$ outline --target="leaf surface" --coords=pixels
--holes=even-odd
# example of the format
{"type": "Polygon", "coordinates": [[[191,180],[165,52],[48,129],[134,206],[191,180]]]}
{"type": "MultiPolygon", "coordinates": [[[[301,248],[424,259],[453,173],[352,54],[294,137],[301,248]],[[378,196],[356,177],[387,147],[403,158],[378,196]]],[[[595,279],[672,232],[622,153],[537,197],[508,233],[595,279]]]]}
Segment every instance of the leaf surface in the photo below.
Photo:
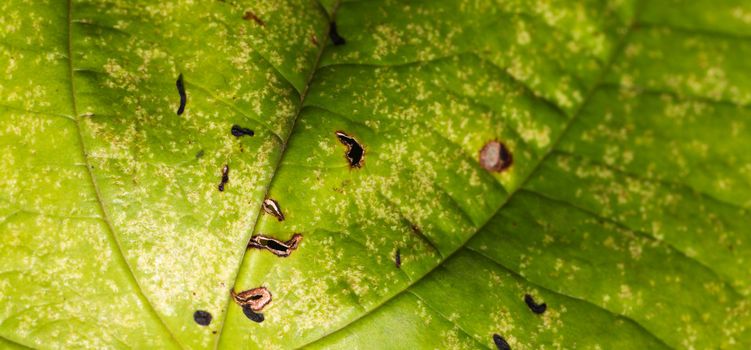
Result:
{"type": "Polygon", "coordinates": [[[751,9],[743,2],[519,1],[321,1],[160,3],[105,1],[33,2],[14,0],[1,5],[0,66],[9,78],[0,87],[4,178],[0,181],[2,228],[0,335],[3,346],[101,348],[151,347],[166,348],[493,348],[493,334],[501,335],[513,348],[746,348],[751,346],[749,217],[751,172],[749,109],[751,82],[747,78],[751,9]],[[261,324],[250,321],[228,293],[264,286],[274,296],[261,324]],[[285,241],[298,232],[304,238],[288,258],[246,247],[253,234],[285,241]],[[491,142],[501,142],[513,156],[513,164],[503,172],[488,171],[481,163],[481,149],[491,142]],[[349,135],[365,150],[358,167],[352,167],[337,133],[349,135]],[[262,211],[264,198],[276,200],[284,215],[283,221],[262,211]],[[177,77],[182,74],[187,99],[184,113],[178,115],[177,77]],[[328,34],[331,19],[346,43],[333,46],[328,34]],[[535,315],[524,302],[525,293],[548,308],[535,315]],[[212,314],[211,324],[202,327],[192,319],[198,309],[212,314]],[[253,129],[255,136],[232,136],[232,125],[253,129]],[[229,181],[218,190],[225,164],[229,181]]]}

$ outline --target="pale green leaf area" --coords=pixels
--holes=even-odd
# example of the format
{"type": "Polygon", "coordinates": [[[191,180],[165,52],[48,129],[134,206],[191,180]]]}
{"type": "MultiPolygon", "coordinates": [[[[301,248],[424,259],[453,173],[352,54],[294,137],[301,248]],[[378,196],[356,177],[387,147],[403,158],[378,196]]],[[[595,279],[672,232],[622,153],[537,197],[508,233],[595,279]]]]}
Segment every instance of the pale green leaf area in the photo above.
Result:
{"type": "Polygon", "coordinates": [[[751,349],[751,13],[751,3],[744,0],[469,0],[255,1],[12,0],[0,2],[0,318],[0,349],[292,349],[496,349],[493,334],[501,336],[512,349],[751,349]],[[263,286],[273,295],[261,323],[251,321],[229,294],[263,286]],[[285,241],[297,232],[304,238],[288,258],[246,247],[252,235],[263,235],[285,241]],[[513,164],[502,172],[488,171],[480,162],[480,150],[490,141],[502,142],[513,156],[513,164]],[[351,167],[338,131],[353,137],[365,149],[360,167],[351,167]],[[262,209],[264,198],[276,199],[285,217],[282,222],[262,209]],[[182,73],[188,103],[180,116],[176,81],[182,73]],[[535,314],[524,300],[525,293],[548,308],[535,314]],[[331,20],[346,43],[334,46],[329,34],[331,20]],[[213,315],[206,327],[193,319],[197,309],[213,315]],[[232,136],[232,125],[253,129],[255,136],[232,136]],[[223,191],[218,190],[225,164],[230,171],[223,191]]]}

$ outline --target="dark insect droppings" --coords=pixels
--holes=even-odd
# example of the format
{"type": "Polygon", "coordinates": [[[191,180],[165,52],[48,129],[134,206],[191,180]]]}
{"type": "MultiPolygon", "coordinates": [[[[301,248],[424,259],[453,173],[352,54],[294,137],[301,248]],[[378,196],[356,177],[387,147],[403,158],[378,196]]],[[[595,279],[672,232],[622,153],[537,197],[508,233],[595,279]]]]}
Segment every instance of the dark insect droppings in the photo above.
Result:
{"type": "Polygon", "coordinates": [[[201,310],[196,310],[193,316],[196,323],[202,326],[207,326],[211,323],[212,319],[212,315],[209,312],[201,310]]]}
{"type": "Polygon", "coordinates": [[[524,295],[524,300],[530,310],[537,314],[541,314],[545,312],[547,307],[546,303],[537,304],[531,295],[527,294],[524,295]]]}
{"type": "Polygon", "coordinates": [[[231,129],[231,131],[232,135],[239,138],[239,137],[247,135],[248,136],[254,136],[254,131],[248,128],[244,128],[238,125],[233,125],[231,129]]]}
{"type": "Polygon", "coordinates": [[[347,146],[346,158],[347,158],[352,168],[358,168],[362,167],[362,159],[364,155],[364,150],[362,146],[352,137],[341,131],[338,131],[335,133],[341,143],[347,146]]]}
{"type": "Polygon", "coordinates": [[[401,266],[401,260],[400,251],[401,250],[397,249],[395,255],[395,266],[398,268],[402,267],[401,266]]]}
{"type": "Polygon", "coordinates": [[[511,348],[509,344],[507,343],[505,339],[498,334],[493,334],[493,340],[498,350],[510,350],[511,348]]]}
{"type": "Polygon", "coordinates": [[[265,319],[263,314],[254,312],[250,306],[243,306],[243,311],[246,317],[251,320],[255,322],[260,323],[264,321],[265,319]]]}
{"type": "Polygon", "coordinates": [[[337,27],[335,22],[331,22],[330,24],[329,35],[331,40],[334,45],[342,45],[346,43],[345,39],[338,34],[337,27]]]}
{"type": "Polygon", "coordinates": [[[219,191],[224,191],[224,188],[229,179],[228,172],[229,172],[229,168],[228,165],[224,165],[224,167],[222,169],[222,176],[220,184],[218,186],[219,191]]]}
{"type": "Polygon", "coordinates": [[[180,104],[178,109],[176,113],[179,115],[183,114],[186,105],[187,99],[186,93],[185,92],[182,73],[181,72],[176,82],[176,86],[180,97],[180,104]]]}

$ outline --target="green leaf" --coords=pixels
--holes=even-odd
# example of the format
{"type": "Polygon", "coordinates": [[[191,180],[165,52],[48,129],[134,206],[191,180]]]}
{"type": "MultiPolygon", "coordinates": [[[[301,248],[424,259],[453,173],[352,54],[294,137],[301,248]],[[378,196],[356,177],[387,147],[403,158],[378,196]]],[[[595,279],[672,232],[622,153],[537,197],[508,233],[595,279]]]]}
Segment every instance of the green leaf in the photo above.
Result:
{"type": "Polygon", "coordinates": [[[320,1],[10,1],[0,4],[0,69],[7,77],[0,85],[0,278],[0,348],[494,348],[495,333],[515,349],[560,348],[751,348],[751,213],[751,77],[751,6],[743,0],[653,1],[320,1]],[[251,322],[229,294],[263,286],[273,294],[262,323],[251,322]],[[252,236],[261,235],[285,241],[298,232],[303,238],[287,258],[247,246],[252,236]],[[483,163],[482,148],[501,142],[514,160],[503,172],[483,163]],[[362,160],[354,167],[339,133],[347,134],[365,149],[362,160]],[[266,197],[277,201],[285,220],[262,210],[266,197]],[[178,116],[180,75],[187,95],[186,111],[178,116]],[[329,38],[330,20],[346,43],[335,46],[329,38]],[[213,315],[207,327],[193,320],[198,309],[213,315]],[[525,302],[526,293],[547,309],[535,314],[525,302]],[[254,136],[232,136],[233,125],[254,130],[254,136]],[[228,181],[219,189],[226,165],[228,181]]]}

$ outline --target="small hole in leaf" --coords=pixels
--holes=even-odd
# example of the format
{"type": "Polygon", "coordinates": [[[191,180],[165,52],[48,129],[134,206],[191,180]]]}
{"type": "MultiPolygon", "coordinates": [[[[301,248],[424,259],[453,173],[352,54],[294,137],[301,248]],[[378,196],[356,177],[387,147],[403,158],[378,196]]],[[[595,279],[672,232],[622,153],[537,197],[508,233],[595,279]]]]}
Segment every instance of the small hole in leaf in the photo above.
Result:
{"type": "Polygon", "coordinates": [[[274,216],[279,220],[277,221],[283,221],[285,218],[278,203],[273,199],[268,198],[263,201],[262,206],[263,210],[267,213],[274,216]]]}
{"type": "Polygon", "coordinates": [[[339,34],[337,30],[337,26],[335,22],[331,22],[330,24],[329,35],[331,40],[333,44],[338,46],[341,45],[345,44],[346,40],[342,37],[339,34]]]}
{"type": "Polygon", "coordinates": [[[252,236],[248,244],[248,248],[265,249],[280,257],[287,257],[298,247],[299,243],[302,239],[302,234],[294,234],[287,242],[283,242],[274,238],[268,237],[261,235],[256,235],[252,236]]]}
{"type": "Polygon", "coordinates": [[[493,340],[498,350],[510,350],[511,348],[509,344],[507,343],[505,339],[498,334],[493,334],[493,340]]]}
{"type": "Polygon", "coordinates": [[[541,314],[545,312],[547,307],[546,303],[537,304],[532,296],[528,294],[524,294],[524,300],[530,310],[537,314],[541,314]]]}
{"type": "Polygon", "coordinates": [[[233,288],[231,291],[231,295],[235,303],[243,307],[249,307],[255,312],[259,312],[263,310],[263,308],[271,302],[272,296],[266,287],[260,287],[236,293],[233,288]]]}
{"type": "Polygon", "coordinates": [[[364,154],[364,150],[362,146],[358,143],[356,139],[341,131],[337,131],[335,134],[341,143],[348,147],[345,155],[349,163],[351,168],[358,168],[362,167],[363,158],[364,154]]]}
{"type": "Polygon", "coordinates": [[[196,310],[193,316],[194,320],[197,324],[198,324],[202,326],[207,326],[211,323],[212,319],[212,315],[209,312],[201,310],[196,310]]]}
{"type": "Polygon", "coordinates": [[[513,163],[513,158],[512,154],[506,146],[505,144],[497,141],[490,141],[484,145],[480,152],[479,160],[481,165],[487,170],[497,172],[501,172],[509,168],[513,163]]]}

